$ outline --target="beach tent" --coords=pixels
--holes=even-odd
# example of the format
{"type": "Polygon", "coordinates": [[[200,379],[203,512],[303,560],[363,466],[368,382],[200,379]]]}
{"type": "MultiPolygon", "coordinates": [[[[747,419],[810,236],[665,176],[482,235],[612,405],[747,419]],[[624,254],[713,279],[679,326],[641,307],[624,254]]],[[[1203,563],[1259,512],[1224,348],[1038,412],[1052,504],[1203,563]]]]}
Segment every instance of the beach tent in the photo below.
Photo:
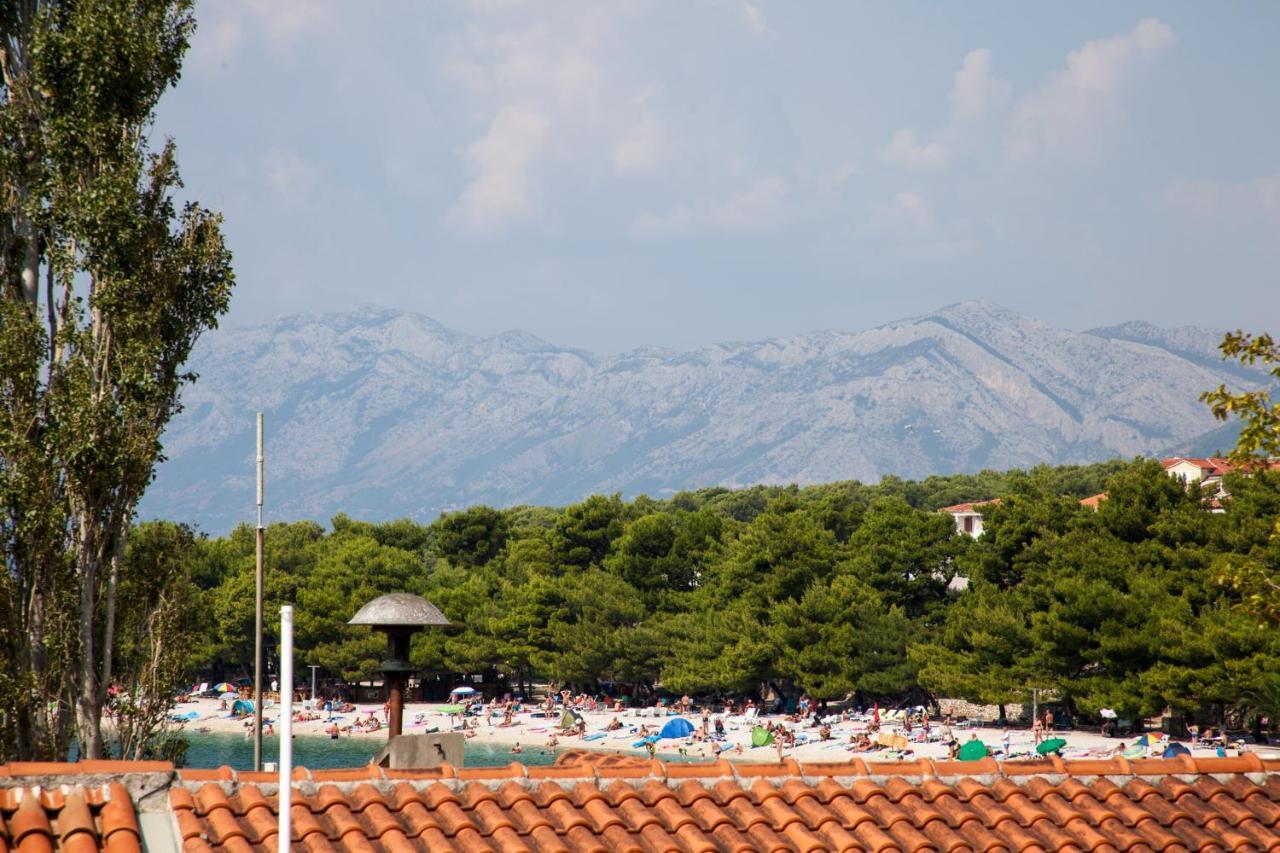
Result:
{"type": "Polygon", "coordinates": [[[665,724],[660,733],[660,738],[682,738],[687,737],[694,732],[694,726],[686,719],[678,717],[672,719],[665,724]]]}
{"type": "Polygon", "coordinates": [[[752,729],[751,737],[752,747],[768,746],[774,742],[774,738],[773,733],[760,726],[757,726],[752,729]]]}
{"type": "Polygon", "coordinates": [[[254,712],[255,708],[253,700],[239,699],[232,704],[231,711],[232,715],[245,714],[249,714],[254,712]]]}
{"type": "Polygon", "coordinates": [[[976,739],[971,739],[960,747],[957,758],[963,761],[975,761],[989,756],[990,752],[984,743],[976,739]]]}
{"type": "Polygon", "coordinates": [[[566,710],[563,714],[560,723],[560,729],[565,730],[575,727],[582,719],[580,715],[570,710],[566,710]]]}
{"type": "Polygon", "coordinates": [[[238,694],[234,692],[229,691],[222,693],[219,697],[219,699],[224,700],[228,700],[237,698],[238,694]]]}
{"type": "Polygon", "coordinates": [[[1190,750],[1182,744],[1178,743],[1170,743],[1166,748],[1162,754],[1162,758],[1174,758],[1185,755],[1191,755],[1190,750]]]}
{"type": "Polygon", "coordinates": [[[1039,754],[1044,755],[1059,752],[1068,742],[1062,738],[1051,738],[1041,742],[1036,746],[1036,750],[1039,754]]]}
{"type": "Polygon", "coordinates": [[[450,705],[444,705],[439,708],[439,712],[446,714],[457,714],[465,712],[465,708],[460,705],[452,704],[450,705]]]}

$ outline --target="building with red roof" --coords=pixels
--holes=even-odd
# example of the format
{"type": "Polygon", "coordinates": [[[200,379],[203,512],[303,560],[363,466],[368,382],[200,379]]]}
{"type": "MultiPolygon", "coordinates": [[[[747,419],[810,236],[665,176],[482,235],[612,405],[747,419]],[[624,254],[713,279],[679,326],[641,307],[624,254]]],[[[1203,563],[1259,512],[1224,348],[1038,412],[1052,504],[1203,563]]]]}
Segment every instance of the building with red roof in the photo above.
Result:
{"type": "Polygon", "coordinates": [[[963,533],[976,538],[983,533],[983,515],[981,507],[992,507],[997,506],[1001,503],[1000,498],[990,500],[973,502],[968,502],[941,508],[939,512],[950,514],[955,521],[957,533],[963,533]]]}

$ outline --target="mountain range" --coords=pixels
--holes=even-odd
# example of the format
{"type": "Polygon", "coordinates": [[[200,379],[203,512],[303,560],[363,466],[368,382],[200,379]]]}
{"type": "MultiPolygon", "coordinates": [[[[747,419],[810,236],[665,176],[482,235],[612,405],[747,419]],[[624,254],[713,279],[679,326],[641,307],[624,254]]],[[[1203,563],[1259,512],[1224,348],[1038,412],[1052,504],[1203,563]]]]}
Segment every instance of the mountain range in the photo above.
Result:
{"type": "Polygon", "coordinates": [[[1194,327],[1162,328],[1138,321],[1076,333],[985,303],[963,302],[920,316],[857,332],[829,331],[744,343],[720,343],[685,352],[646,347],[607,357],[555,345],[519,330],[485,338],[458,333],[422,315],[372,307],[344,313],[287,316],[259,326],[212,331],[199,342],[189,365],[199,376],[164,436],[166,456],[139,514],[191,522],[216,534],[254,515],[254,412],[266,412],[267,519],[327,519],[340,511],[356,518],[432,517],[466,505],[564,504],[598,492],[662,496],[699,487],[905,477],[1154,454],[1223,437],[1199,394],[1222,383],[1234,388],[1261,386],[1265,373],[1222,362],[1216,349],[1221,331],[1194,327]]]}

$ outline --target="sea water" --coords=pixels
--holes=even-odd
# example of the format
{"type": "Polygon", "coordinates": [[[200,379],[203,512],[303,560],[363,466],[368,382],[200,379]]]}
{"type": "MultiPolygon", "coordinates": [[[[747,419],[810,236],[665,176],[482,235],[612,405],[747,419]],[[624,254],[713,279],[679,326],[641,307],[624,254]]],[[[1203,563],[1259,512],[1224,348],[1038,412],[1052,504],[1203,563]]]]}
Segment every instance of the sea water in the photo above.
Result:
{"type": "MultiPolygon", "coordinates": [[[[386,743],[383,738],[343,737],[335,740],[327,736],[299,735],[293,738],[293,764],[315,770],[365,766],[386,743]]],[[[203,733],[191,732],[186,735],[189,742],[185,766],[193,768],[214,768],[226,765],[236,770],[252,770],[253,756],[253,740],[236,733],[203,733]]],[[[548,765],[553,763],[559,751],[548,747],[527,747],[519,754],[512,754],[508,745],[468,742],[464,749],[464,766],[504,766],[514,761],[529,765],[548,765]]],[[[278,762],[279,736],[263,735],[263,762],[278,762]]]]}

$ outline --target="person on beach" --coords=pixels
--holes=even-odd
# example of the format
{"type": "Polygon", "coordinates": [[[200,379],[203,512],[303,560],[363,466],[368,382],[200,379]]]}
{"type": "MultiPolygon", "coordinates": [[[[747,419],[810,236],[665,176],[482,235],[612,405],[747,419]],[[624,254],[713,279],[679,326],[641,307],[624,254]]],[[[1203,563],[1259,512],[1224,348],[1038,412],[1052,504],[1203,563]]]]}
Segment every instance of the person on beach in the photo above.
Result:
{"type": "Polygon", "coordinates": [[[521,745],[517,740],[510,749],[510,753],[514,754],[518,754],[523,751],[521,745]]]}
{"type": "Polygon", "coordinates": [[[1037,718],[1033,720],[1032,728],[1033,740],[1036,745],[1040,744],[1043,740],[1042,731],[1042,725],[1040,719],[1037,718]]]}

